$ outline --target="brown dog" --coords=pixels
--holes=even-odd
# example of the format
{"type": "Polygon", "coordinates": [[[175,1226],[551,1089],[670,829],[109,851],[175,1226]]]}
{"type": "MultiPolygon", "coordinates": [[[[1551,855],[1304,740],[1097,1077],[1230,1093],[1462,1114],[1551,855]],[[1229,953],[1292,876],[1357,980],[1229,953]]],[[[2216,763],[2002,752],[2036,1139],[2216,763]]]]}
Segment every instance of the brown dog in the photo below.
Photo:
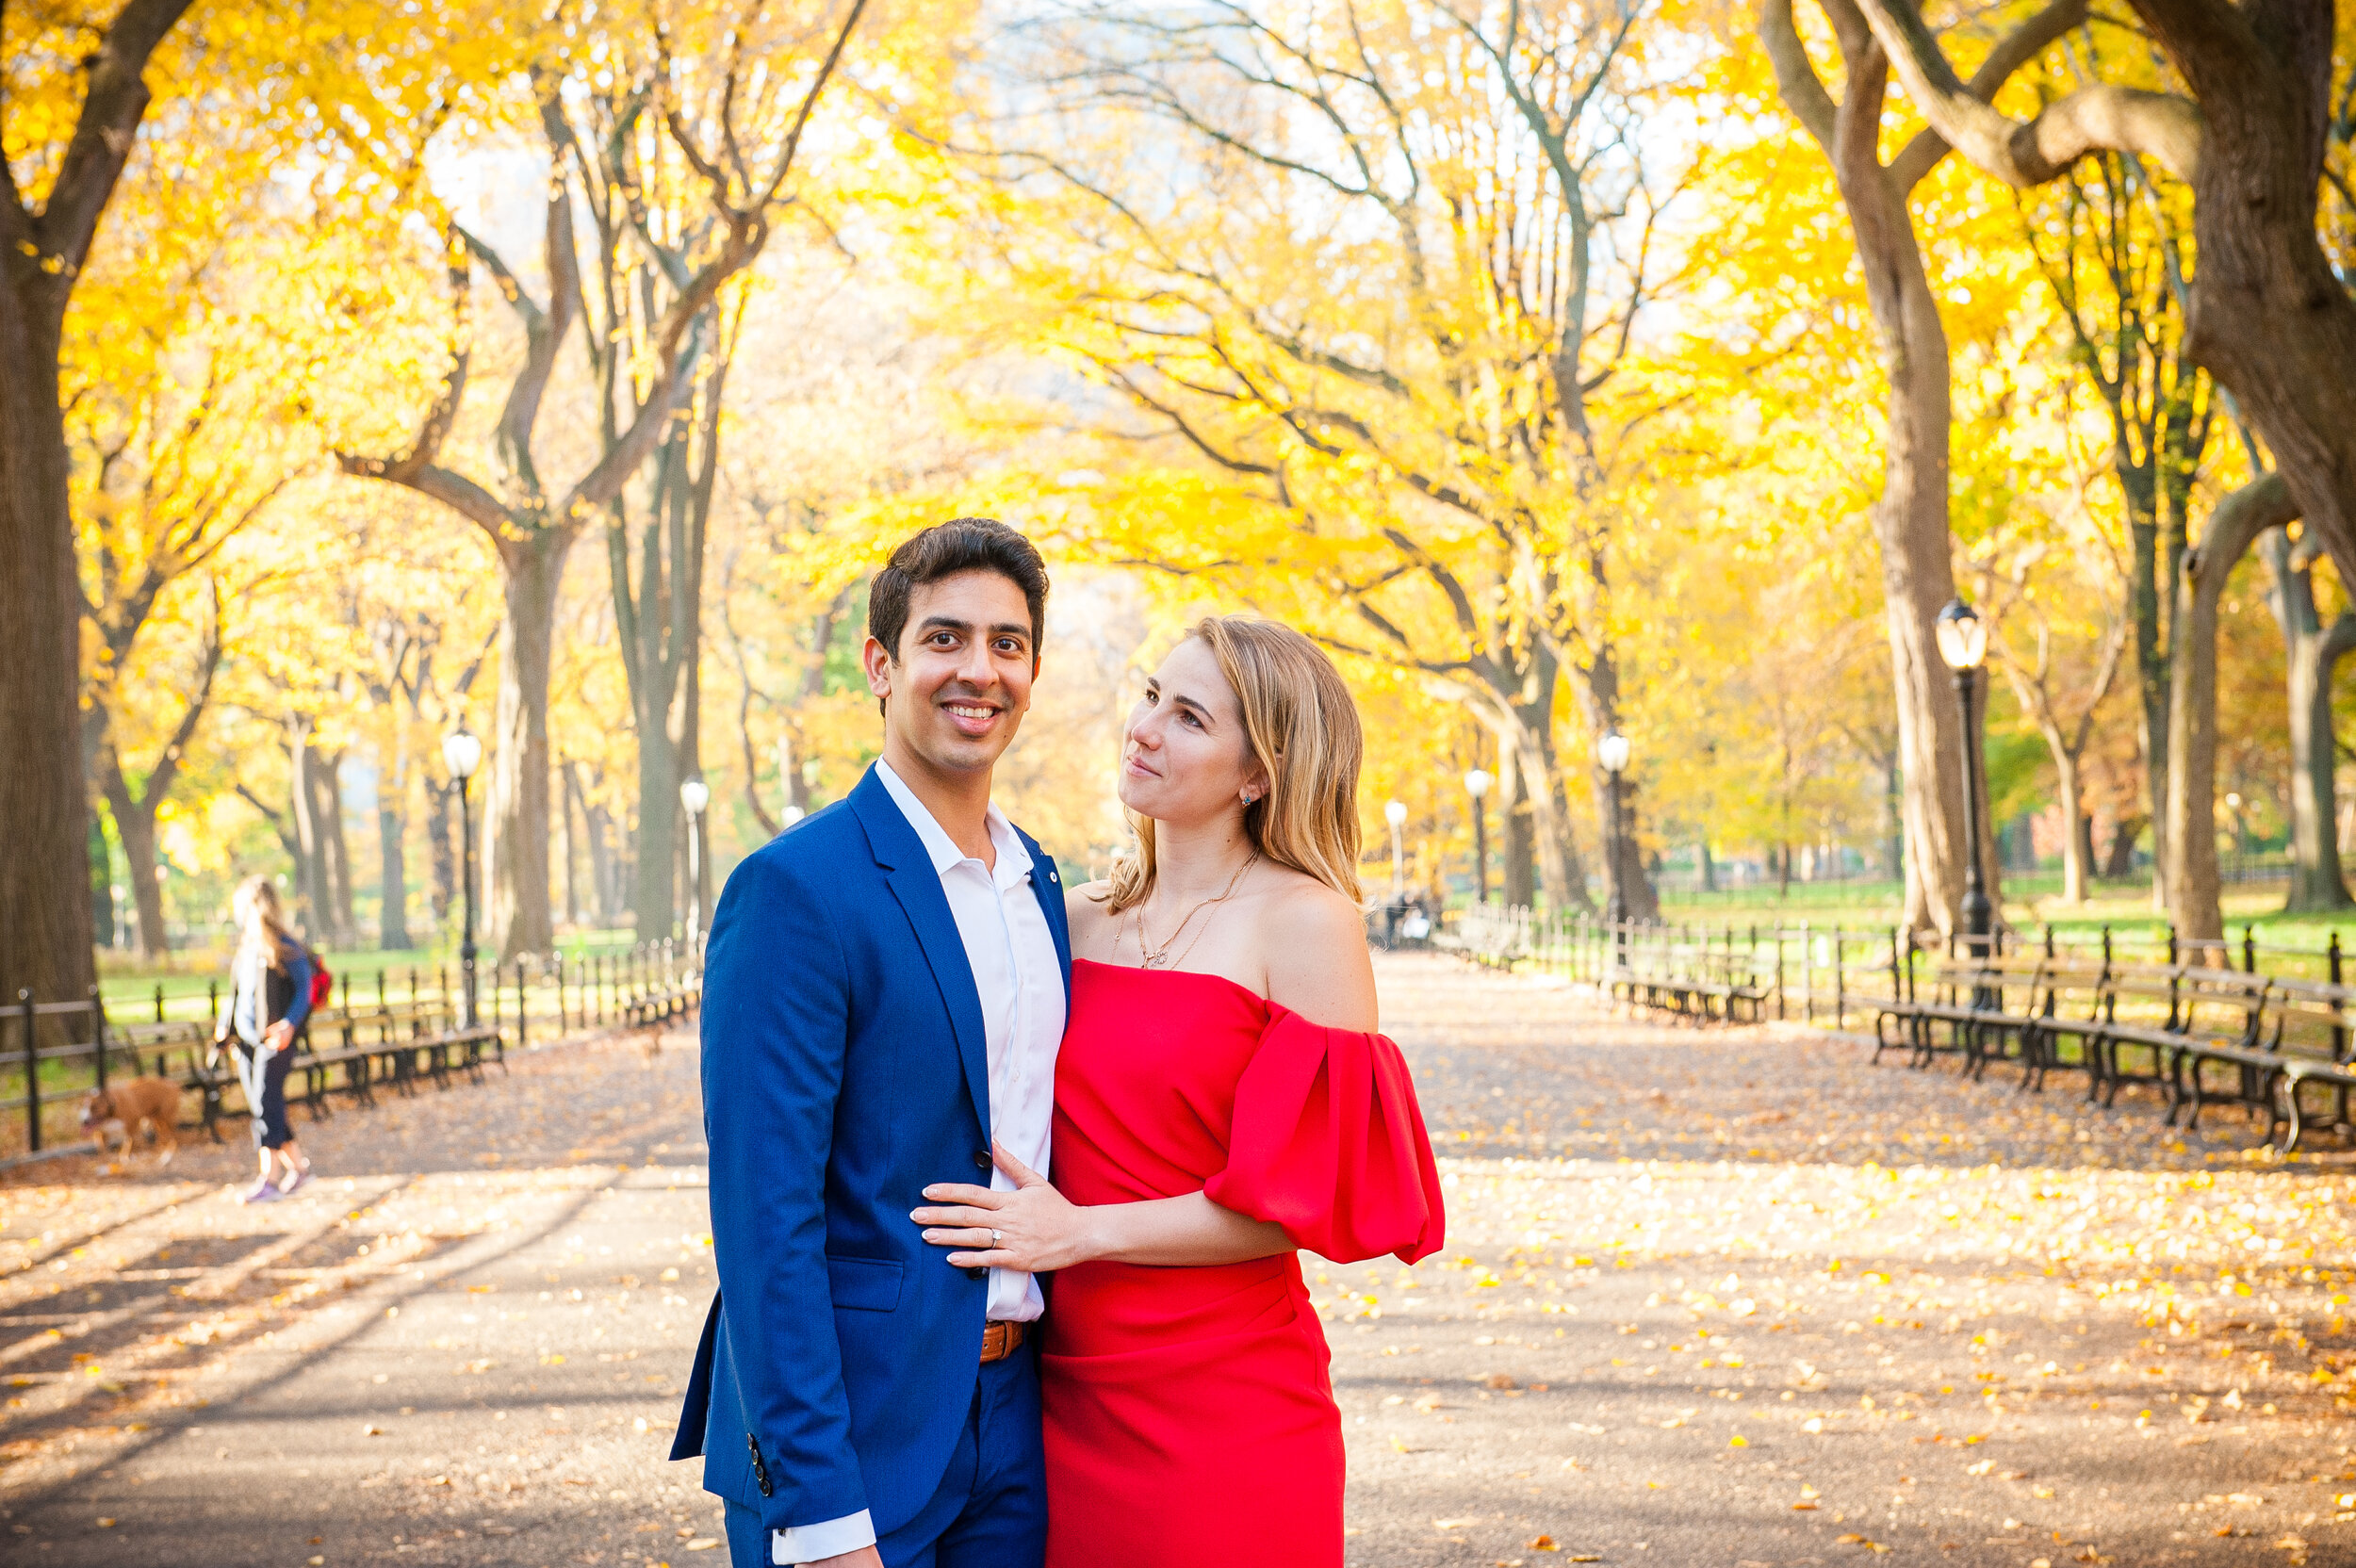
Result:
{"type": "Polygon", "coordinates": [[[108,1152],[111,1138],[120,1136],[126,1155],[134,1134],[143,1121],[152,1127],[159,1152],[158,1169],[170,1163],[177,1150],[181,1086],[163,1078],[148,1076],[117,1083],[91,1093],[84,1102],[82,1123],[84,1131],[92,1135],[102,1153],[108,1152]]]}

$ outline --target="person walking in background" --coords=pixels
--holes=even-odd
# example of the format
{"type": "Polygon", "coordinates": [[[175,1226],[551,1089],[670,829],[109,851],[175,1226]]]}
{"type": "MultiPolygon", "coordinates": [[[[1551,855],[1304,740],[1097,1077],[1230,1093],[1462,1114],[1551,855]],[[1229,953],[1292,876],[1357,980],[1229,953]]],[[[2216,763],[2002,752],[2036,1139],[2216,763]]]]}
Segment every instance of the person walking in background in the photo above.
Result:
{"type": "Polygon", "coordinates": [[[230,1003],[216,1023],[215,1045],[232,1041],[239,1080],[252,1114],[258,1159],[258,1179],[240,1198],[247,1203],[271,1201],[291,1193],[311,1179],[311,1167],[292,1135],[284,1086],[292,1062],[294,1040],[310,1014],[315,966],[305,945],[286,930],[276,889],[267,875],[248,876],[236,890],[232,908],[241,938],[233,961],[230,1003]]]}

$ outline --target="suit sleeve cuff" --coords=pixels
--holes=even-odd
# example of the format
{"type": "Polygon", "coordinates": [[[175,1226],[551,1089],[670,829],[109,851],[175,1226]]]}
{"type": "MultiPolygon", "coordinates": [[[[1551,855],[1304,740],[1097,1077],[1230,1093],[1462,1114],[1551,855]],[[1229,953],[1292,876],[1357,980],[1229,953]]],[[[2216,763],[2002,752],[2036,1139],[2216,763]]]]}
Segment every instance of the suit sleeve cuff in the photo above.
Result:
{"type": "Polygon", "coordinates": [[[772,1562],[780,1565],[803,1564],[851,1552],[877,1544],[870,1511],[863,1510],[854,1514],[825,1522],[774,1530],[772,1562]]]}

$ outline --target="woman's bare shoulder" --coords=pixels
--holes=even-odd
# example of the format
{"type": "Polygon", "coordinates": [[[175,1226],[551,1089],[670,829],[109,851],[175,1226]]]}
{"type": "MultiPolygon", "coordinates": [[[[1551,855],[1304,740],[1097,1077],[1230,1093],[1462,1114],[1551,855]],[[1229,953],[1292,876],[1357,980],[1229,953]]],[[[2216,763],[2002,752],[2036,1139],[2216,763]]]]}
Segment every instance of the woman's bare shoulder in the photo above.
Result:
{"type": "Polygon", "coordinates": [[[1100,879],[1087,884],[1068,888],[1065,894],[1067,923],[1074,941],[1101,931],[1111,918],[1107,913],[1106,903],[1111,888],[1109,880],[1100,879]]]}
{"type": "Polygon", "coordinates": [[[1317,1023],[1331,1027],[1372,1031],[1380,1024],[1376,992],[1361,908],[1342,892],[1301,872],[1278,866],[1281,876],[1260,899],[1256,923],[1259,948],[1266,967],[1268,999],[1317,1023]]]}

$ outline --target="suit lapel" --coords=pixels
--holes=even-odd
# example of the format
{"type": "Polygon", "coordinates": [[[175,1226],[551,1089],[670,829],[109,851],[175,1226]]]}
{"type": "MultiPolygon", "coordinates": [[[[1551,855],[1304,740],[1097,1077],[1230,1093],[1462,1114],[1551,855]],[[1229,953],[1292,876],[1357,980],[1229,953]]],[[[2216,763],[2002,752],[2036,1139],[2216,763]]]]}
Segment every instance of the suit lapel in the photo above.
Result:
{"type": "Polygon", "coordinates": [[[968,1089],[985,1137],[991,1131],[986,1032],[978,992],[961,938],[932,863],[915,831],[872,768],[848,799],[863,826],[877,863],[914,932],[948,1012],[968,1089]]]}
{"type": "Polygon", "coordinates": [[[1039,902],[1057,954],[1066,997],[1066,1017],[1070,1015],[1072,963],[1069,942],[1067,916],[1057,865],[1027,834],[1017,828],[1016,832],[1033,860],[1032,888],[1039,902]]]}

